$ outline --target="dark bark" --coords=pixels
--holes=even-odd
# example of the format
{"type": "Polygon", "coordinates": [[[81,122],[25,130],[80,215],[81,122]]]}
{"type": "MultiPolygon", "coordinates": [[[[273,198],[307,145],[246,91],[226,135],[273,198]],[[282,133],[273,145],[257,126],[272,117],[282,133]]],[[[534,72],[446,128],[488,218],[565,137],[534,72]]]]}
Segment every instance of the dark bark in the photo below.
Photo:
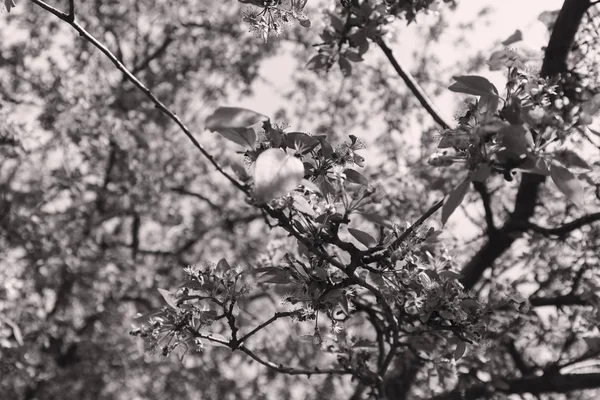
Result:
{"type": "Polygon", "coordinates": [[[571,391],[595,388],[600,385],[600,373],[586,373],[582,374],[554,374],[521,378],[507,381],[500,384],[495,388],[490,384],[481,384],[473,386],[463,391],[457,390],[434,397],[432,400],[473,400],[490,398],[492,393],[511,394],[518,394],[529,393],[533,394],[552,393],[566,393],[571,391]]]}
{"type": "MultiPolygon", "coordinates": [[[[489,232],[489,239],[462,269],[462,282],[466,289],[471,289],[479,282],[485,271],[495,263],[512,245],[522,231],[519,227],[528,221],[535,213],[540,188],[546,179],[543,175],[523,174],[515,200],[514,211],[499,229],[489,232]]],[[[546,50],[543,64],[540,72],[543,77],[551,78],[567,71],[567,62],[569,53],[582,19],[591,4],[589,0],[565,0],[556,21],[546,50]]],[[[530,377],[509,382],[507,393],[526,393],[563,392],[600,386],[600,374],[583,374],[579,375],[530,377]]],[[[405,368],[406,373],[395,372],[389,379],[387,387],[396,389],[390,398],[399,399],[406,399],[418,372],[418,364],[415,360],[416,368],[405,368]]],[[[455,391],[436,397],[436,399],[474,399],[485,397],[494,387],[489,384],[481,384],[472,387],[463,392],[455,391]]]]}
{"type": "MultiPolygon", "coordinates": [[[[514,211],[500,229],[495,234],[490,236],[488,241],[463,268],[462,273],[463,277],[462,282],[467,289],[473,288],[479,281],[486,270],[503,254],[509,249],[517,238],[518,226],[527,221],[534,215],[540,187],[545,180],[545,176],[529,174],[523,174],[516,198],[514,211]]],[[[541,70],[541,75],[550,78],[567,71],[567,61],[569,52],[582,19],[586,11],[590,6],[590,0],[565,0],[557,18],[549,43],[546,49],[544,60],[541,70]]]]}

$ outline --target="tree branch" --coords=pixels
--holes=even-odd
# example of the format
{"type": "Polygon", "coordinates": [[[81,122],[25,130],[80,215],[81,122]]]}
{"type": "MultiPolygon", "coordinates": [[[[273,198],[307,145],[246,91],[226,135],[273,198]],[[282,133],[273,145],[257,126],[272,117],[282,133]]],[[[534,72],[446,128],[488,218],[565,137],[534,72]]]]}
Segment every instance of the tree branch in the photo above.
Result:
{"type": "Polygon", "coordinates": [[[564,236],[573,231],[583,227],[584,226],[595,222],[600,221],[600,211],[599,213],[591,214],[583,216],[558,227],[552,228],[543,227],[527,221],[520,222],[516,225],[521,227],[524,230],[529,230],[547,236],[564,236]]]}
{"type": "Polygon", "coordinates": [[[223,170],[210,153],[208,153],[200,143],[196,139],[188,127],[183,123],[179,117],[168,108],[133,74],[126,68],[108,48],[88,32],[79,24],[72,19],[68,15],[40,0],[30,0],[35,4],[59,18],[67,23],[72,27],[83,37],[102,52],[125,76],[125,77],[148,97],[154,104],[156,108],[162,112],[178,126],[193,144],[212,165],[227,179],[237,188],[248,195],[247,189],[227,172],[223,170]]]}
{"type": "Polygon", "coordinates": [[[550,374],[511,380],[504,382],[501,387],[494,388],[492,384],[481,384],[475,385],[465,390],[456,390],[433,397],[433,400],[458,400],[488,398],[493,393],[516,394],[529,393],[533,394],[554,393],[565,393],[577,390],[590,389],[600,387],[600,373],[586,373],[584,374],[550,374]]]}
{"type": "Polygon", "coordinates": [[[487,226],[487,234],[492,235],[496,230],[493,217],[493,212],[491,206],[491,197],[484,182],[473,182],[473,185],[477,192],[480,194],[484,208],[485,214],[485,218],[487,226]]]}
{"type": "MultiPolygon", "coordinates": [[[[515,207],[509,218],[497,232],[473,257],[462,269],[462,282],[466,289],[471,289],[479,281],[485,270],[493,264],[497,258],[510,248],[517,237],[514,233],[520,231],[518,227],[524,221],[528,221],[534,214],[540,186],[545,180],[545,176],[524,173],[521,180],[515,201],[515,207]]],[[[567,60],[570,49],[583,16],[590,4],[588,0],[565,0],[557,18],[545,55],[540,74],[545,77],[553,77],[567,70],[567,60]]]]}
{"type": "Polygon", "coordinates": [[[552,297],[533,297],[529,299],[530,304],[534,307],[551,306],[562,307],[560,306],[582,305],[586,305],[590,304],[589,302],[577,295],[571,294],[565,295],[560,295],[552,297]]]}
{"type": "Polygon", "coordinates": [[[411,91],[419,101],[420,103],[432,117],[438,125],[445,129],[450,129],[450,124],[444,119],[416,81],[409,72],[404,70],[393,55],[392,51],[381,38],[377,38],[376,42],[388,59],[397,73],[404,81],[411,91]]]}

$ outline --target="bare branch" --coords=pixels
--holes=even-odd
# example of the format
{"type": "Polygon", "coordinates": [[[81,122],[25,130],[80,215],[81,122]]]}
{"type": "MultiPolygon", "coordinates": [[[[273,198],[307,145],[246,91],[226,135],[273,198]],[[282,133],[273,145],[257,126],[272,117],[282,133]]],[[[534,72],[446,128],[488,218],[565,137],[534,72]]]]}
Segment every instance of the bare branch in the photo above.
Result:
{"type": "Polygon", "coordinates": [[[547,236],[564,236],[573,231],[582,228],[582,227],[595,222],[600,221],[600,212],[598,213],[586,215],[558,227],[552,228],[543,227],[527,221],[523,221],[516,224],[524,230],[529,230],[547,236]]]}
{"type": "Polygon", "coordinates": [[[377,38],[376,42],[382,50],[398,74],[404,81],[420,103],[432,117],[438,125],[445,129],[449,129],[451,126],[441,115],[416,81],[409,72],[403,69],[394,56],[391,49],[385,43],[382,38],[377,38]]]}
{"type": "Polygon", "coordinates": [[[124,74],[126,78],[147,96],[155,105],[155,107],[161,111],[179,127],[193,144],[214,167],[237,188],[248,195],[247,189],[239,182],[223,169],[195,138],[190,130],[181,120],[177,115],[168,108],[133,74],[126,68],[108,48],[88,32],[79,24],[73,20],[68,15],[40,0],[30,0],[34,3],[67,23],[71,26],[82,36],[98,49],[124,74]]]}
{"type": "Polygon", "coordinates": [[[257,326],[257,327],[239,339],[239,343],[243,343],[244,342],[253,335],[275,321],[279,319],[291,316],[295,314],[294,310],[291,312],[278,312],[274,314],[271,318],[257,326]]]}
{"type": "Polygon", "coordinates": [[[487,189],[487,186],[482,182],[473,182],[473,185],[477,192],[480,194],[484,208],[485,214],[485,218],[487,226],[487,234],[492,235],[497,229],[494,223],[494,219],[493,212],[491,206],[491,197],[487,189]]]}
{"type": "Polygon", "coordinates": [[[551,297],[533,297],[529,299],[530,304],[534,307],[550,306],[554,306],[558,307],[565,306],[578,305],[582,306],[591,304],[589,302],[577,295],[571,294],[562,295],[551,297]]]}
{"type": "Polygon", "coordinates": [[[542,376],[535,376],[518,379],[510,380],[503,382],[502,387],[494,388],[493,384],[480,384],[472,386],[465,390],[456,390],[433,397],[433,400],[458,400],[469,399],[490,398],[492,393],[516,394],[529,393],[533,394],[552,393],[565,393],[577,390],[590,389],[600,387],[600,373],[586,373],[584,374],[546,374],[542,376]]]}

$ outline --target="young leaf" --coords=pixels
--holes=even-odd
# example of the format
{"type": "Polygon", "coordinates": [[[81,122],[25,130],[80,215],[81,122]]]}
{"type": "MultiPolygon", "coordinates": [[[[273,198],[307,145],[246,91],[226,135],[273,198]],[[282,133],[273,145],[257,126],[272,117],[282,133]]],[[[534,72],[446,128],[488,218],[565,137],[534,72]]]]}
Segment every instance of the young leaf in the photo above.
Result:
{"type": "Polygon", "coordinates": [[[442,225],[445,225],[451,215],[456,209],[460,205],[469,189],[470,184],[470,180],[465,180],[454,189],[450,194],[444,204],[442,208],[442,225]]]}
{"type": "Polygon", "coordinates": [[[225,261],[227,260],[223,258],[219,260],[216,267],[217,271],[225,272],[231,269],[231,267],[227,261],[225,261]]]}
{"type": "Polygon", "coordinates": [[[466,343],[462,341],[459,341],[454,352],[454,359],[456,360],[460,359],[465,353],[466,351],[466,343]]]}
{"type": "Polygon", "coordinates": [[[356,229],[352,228],[348,228],[348,232],[356,239],[362,244],[368,248],[372,245],[376,243],[376,240],[369,234],[363,231],[356,229]]]}
{"type": "Polygon", "coordinates": [[[364,212],[359,213],[366,219],[369,221],[381,226],[386,227],[392,229],[394,224],[387,220],[383,217],[377,214],[374,213],[364,212]]]}
{"type": "Polygon", "coordinates": [[[8,12],[10,13],[11,9],[11,8],[16,7],[14,0],[4,0],[4,4],[7,11],[8,12]]]}
{"type": "Polygon", "coordinates": [[[298,186],[304,178],[304,166],[301,160],[293,156],[286,153],[280,149],[267,149],[259,155],[255,164],[254,177],[255,186],[254,195],[259,202],[265,203],[276,197],[281,196],[289,192],[298,186]]]}
{"type": "Polygon", "coordinates": [[[572,202],[581,207],[583,206],[583,188],[581,184],[571,172],[566,168],[553,164],[550,168],[550,175],[553,181],[561,192],[563,192],[572,202]]]}
{"type": "Polygon", "coordinates": [[[212,115],[208,117],[205,123],[206,128],[214,132],[216,131],[227,139],[235,143],[245,147],[253,148],[256,140],[256,131],[251,127],[269,120],[269,118],[263,115],[247,109],[234,107],[219,107],[212,115]]]}
{"type": "Polygon", "coordinates": [[[352,72],[352,66],[348,59],[344,57],[340,57],[338,61],[338,63],[342,72],[345,77],[351,76],[352,72]]]}
{"type": "Polygon", "coordinates": [[[483,77],[472,75],[467,75],[463,76],[454,76],[453,78],[457,81],[449,87],[450,90],[456,92],[479,96],[497,96],[498,92],[495,86],[490,81],[483,77]]]}
{"type": "Polygon", "coordinates": [[[161,295],[167,304],[174,309],[177,309],[177,302],[173,295],[168,291],[164,289],[158,288],[158,290],[161,295]]]}
{"type": "Polygon", "coordinates": [[[351,169],[346,169],[345,171],[344,169],[344,174],[349,182],[350,182],[362,185],[368,185],[368,180],[363,175],[356,171],[351,169]]]}
{"type": "Polygon", "coordinates": [[[560,162],[568,168],[578,168],[585,169],[591,171],[592,169],[587,162],[580,157],[576,152],[566,149],[555,151],[554,155],[556,160],[560,162]]]}
{"type": "Polygon", "coordinates": [[[505,40],[502,43],[502,45],[507,46],[522,40],[523,39],[523,35],[521,31],[517,29],[516,31],[505,40]]]}

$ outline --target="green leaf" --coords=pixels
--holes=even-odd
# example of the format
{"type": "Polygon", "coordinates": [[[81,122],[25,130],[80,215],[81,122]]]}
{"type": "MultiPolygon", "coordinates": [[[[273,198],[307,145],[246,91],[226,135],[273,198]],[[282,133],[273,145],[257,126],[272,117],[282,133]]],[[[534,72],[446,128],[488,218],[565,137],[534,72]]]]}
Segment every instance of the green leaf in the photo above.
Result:
{"type": "Polygon", "coordinates": [[[583,207],[583,196],[584,194],[582,185],[568,169],[557,165],[552,164],[550,168],[550,174],[552,179],[560,191],[564,193],[573,203],[580,207],[583,207]]]}
{"type": "Polygon", "coordinates": [[[466,343],[462,341],[458,341],[457,345],[454,352],[454,359],[457,360],[459,359],[465,354],[466,350],[466,343]]]}
{"type": "Polygon", "coordinates": [[[255,164],[254,175],[254,180],[255,184],[254,195],[260,203],[265,203],[276,197],[282,196],[294,189],[300,184],[304,177],[304,166],[301,160],[293,156],[286,153],[280,149],[267,149],[259,155],[255,164]]]}
{"type": "Polygon", "coordinates": [[[376,240],[369,234],[363,231],[356,229],[352,228],[348,228],[348,232],[356,239],[362,244],[368,248],[372,245],[376,243],[376,240]]]}
{"type": "Polygon", "coordinates": [[[578,168],[585,169],[591,171],[592,169],[587,162],[580,157],[575,151],[565,149],[554,152],[554,156],[556,160],[560,162],[568,168],[578,168]]]}
{"type": "Polygon", "coordinates": [[[517,29],[516,31],[505,40],[502,43],[502,45],[507,46],[522,40],[523,39],[523,35],[521,31],[517,29]]]}
{"type": "Polygon", "coordinates": [[[369,182],[363,175],[356,171],[351,169],[346,169],[345,171],[344,169],[344,174],[349,182],[367,186],[369,182]]]}
{"type": "Polygon", "coordinates": [[[161,295],[165,301],[171,308],[176,309],[177,309],[177,302],[174,296],[168,291],[164,289],[158,288],[158,290],[161,295]]]}
{"type": "Polygon", "coordinates": [[[489,177],[491,173],[491,169],[490,165],[486,163],[481,163],[477,168],[471,175],[471,180],[475,182],[483,182],[489,177]]]}
{"type": "Polygon", "coordinates": [[[465,180],[454,189],[450,194],[444,204],[442,208],[442,225],[445,225],[449,218],[456,209],[462,202],[465,196],[469,189],[470,184],[470,180],[465,180]]]}
{"type": "Polygon", "coordinates": [[[449,87],[450,90],[456,92],[479,96],[497,96],[498,92],[494,85],[490,81],[483,77],[474,75],[467,75],[463,76],[454,76],[453,78],[457,81],[449,87]]]}
{"type": "Polygon", "coordinates": [[[308,28],[311,26],[311,21],[307,18],[303,19],[300,19],[298,20],[300,25],[303,27],[308,28]]]}
{"type": "Polygon", "coordinates": [[[362,55],[355,51],[349,50],[345,53],[345,56],[349,61],[354,62],[359,62],[363,61],[363,59],[362,55]]]}
{"type": "Polygon", "coordinates": [[[351,76],[352,72],[352,66],[348,59],[344,57],[340,57],[338,61],[338,63],[342,72],[345,77],[347,77],[351,76]]]}
{"type": "Polygon", "coordinates": [[[382,226],[392,229],[393,227],[393,223],[381,216],[377,214],[373,213],[365,212],[361,212],[360,215],[361,215],[366,219],[369,221],[382,226]]]}
{"type": "Polygon", "coordinates": [[[546,176],[550,176],[550,171],[547,164],[546,160],[542,158],[539,158],[531,154],[529,154],[525,160],[516,169],[520,171],[542,175],[546,176]]]}
{"type": "Polygon", "coordinates": [[[4,0],[4,4],[7,11],[8,12],[12,11],[11,10],[11,8],[16,7],[14,0],[4,0]]]}
{"type": "Polygon", "coordinates": [[[304,147],[304,153],[313,149],[321,143],[318,138],[315,137],[303,132],[290,132],[283,135],[283,142],[285,146],[291,149],[296,149],[300,147],[304,147]]]}
{"type": "Polygon", "coordinates": [[[286,270],[277,268],[273,270],[268,272],[267,272],[260,276],[258,280],[259,283],[268,283],[283,284],[287,284],[292,283],[290,279],[290,275],[286,270]]]}
{"type": "Polygon", "coordinates": [[[253,148],[256,141],[256,132],[252,127],[269,120],[269,118],[261,114],[243,108],[229,107],[220,107],[210,116],[206,120],[205,125],[210,131],[217,132],[227,139],[244,147],[253,148]]]}
{"type": "Polygon", "coordinates": [[[225,261],[227,260],[223,258],[219,260],[216,266],[217,271],[222,272],[223,272],[227,271],[231,269],[231,267],[227,261],[225,261]]]}

